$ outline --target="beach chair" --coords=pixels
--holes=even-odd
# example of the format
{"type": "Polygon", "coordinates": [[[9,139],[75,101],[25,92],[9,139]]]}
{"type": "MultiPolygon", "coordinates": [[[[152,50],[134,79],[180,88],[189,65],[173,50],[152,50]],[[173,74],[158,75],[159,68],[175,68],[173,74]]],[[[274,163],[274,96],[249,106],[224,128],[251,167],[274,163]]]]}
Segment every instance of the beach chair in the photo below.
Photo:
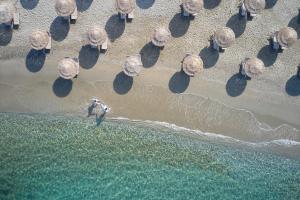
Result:
{"type": "Polygon", "coordinates": [[[13,24],[12,22],[13,28],[18,29],[20,24],[20,20],[19,13],[15,12],[13,15],[13,24]]]}
{"type": "Polygon", "coordinates": [[[133,18],[134,20],[134,11],[130,12],[128,15],[128,19],[132,20],[133,18]]]}
{"type": "Polygon", "coordinates": [[[127,15],[128,14],[120,13],[119,14],[121,20],[125,20],[127,15]]]}
{"type": "Polygon", "coordinates": [[[45,49],[46,53],[49,53],[51,51],[52,45],[52,38],[50,33],[48,32],[49,41],[45,49]]]}
{"type": "Polygon", "coordinates": [[[101,50],[102,50],[106,51],[108,47],[108,39],[106,39],[106,40],[101,46],[101,50]]]}
{"type": "Polygon", "coordinates": [[[71,14],[70,19],[72,23],[75,23],[78,18],[78,14],[77,7],[74,12],[71,14]]]}

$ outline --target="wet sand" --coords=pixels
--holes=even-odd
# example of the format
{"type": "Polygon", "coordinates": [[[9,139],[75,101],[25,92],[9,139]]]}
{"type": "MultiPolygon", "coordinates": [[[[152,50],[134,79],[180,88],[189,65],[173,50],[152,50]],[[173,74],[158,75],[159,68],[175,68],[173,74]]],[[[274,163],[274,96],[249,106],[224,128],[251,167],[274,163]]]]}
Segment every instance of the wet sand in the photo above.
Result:
{"type": "MultiPolygon", "coordinates": [[[[230,136],[239,139],[253,142],[286,139],[300,141],[300,101],[299,80],[295,78],[296,68],[299,62],[300,41],[282,54],[272,53],[269,48],[267,38],[270,33],[289,24],[294,27],[300,1],[278,2],[271,8],[264,10],[262,14],[245,26],[236,16],[238,1],[223,1],[217,6],[210,4],[191,22],[180,19],[179,1],[157,0],[152,6],[137,0],[136,17],[131,23],[120,24],[114,10],[113,2],[94,2],[79,6],[80,13],[76,24],[71,24],[69,29],[57,18],[51,2],[41,1],[32,9],[24,9],[21,5],[17,5],[21,13],[22,22],[19,30],[14,31],[10,41],[6,44],[2,42],[0,48],[0,112],[30,112],[74,114],[86,115],[89,98],[98,97],[112,107],[111,117],[122,117],[145,120],[164,121],[188,128],[230,136]],[[87,27],[96,23],[105,26],[111,40],[108,51],[104,54],[81,45],[82,36],[87,27]],[[226,25],[233,28],[238,36],[235,45],[219,55],[208,48],[208,39],[215,29],[226,25]],[[31,53],[27,38],[31,31],[37,28],[50,29],[54,39],[52,52],[47,55],[31,53]],[[257,80],[246,81],[238,75],[241,59],[257,56],[263,60],[266,66],[266,72],[257,80]],[[57,62],[65,56],[78,57],[81,67],[79,77],[72,81],[65,81],[57,77],[57,62]],[[195,53],[201,56],[206,67],[203,73],[191,79],[180,73],[180,62],[186,53],[195,53]],[[173,37],[162,52],[148,45],[150,32],[159,24],[164,24],[170,28],[173,37]],[[140,76],[133,79],[128,78],[121,73],[123,63],[127,55],[141,53],[144,67],[140,76]],[[47,7],[51,8],[41,18],[41,14],[47,7]]],[[[299,24],[296,29],[299,33],[299,24]]]]}

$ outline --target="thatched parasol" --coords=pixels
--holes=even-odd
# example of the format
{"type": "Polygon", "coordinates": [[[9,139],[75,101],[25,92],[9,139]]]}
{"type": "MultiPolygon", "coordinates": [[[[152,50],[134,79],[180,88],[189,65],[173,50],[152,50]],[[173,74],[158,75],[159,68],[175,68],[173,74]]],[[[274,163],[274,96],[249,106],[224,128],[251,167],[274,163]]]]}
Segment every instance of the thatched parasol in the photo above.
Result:
{"type": "Polygon", "coordinates": [[[252,14],[257,14],[261,12],[265,7],[266,3],[265,0],[244,0],[244,4],[247,11],[252,14]]]}
{"type": "Polygon", "coordinates": [[[242,66],[242,71],[244,75],[246,75],[251,78],[256,78],[263,73],[265,67],[264,66],[264,62],[257,58],[247,58],[243,61],[242,66]]]}
{"type": "Polygon", "coordinates": [[[123,72],[128,76],[133,77],[139,75],[140,71],[141,71],[142,65],[141,56],[139,55],[135,55],[131,56],[128,56],[123,66],[123,72]]]}
{"type": "Polygon", "coordinates": [[[60,16],[67,17],[71,15],[75,10],[76,9],[76,5],[75,0],[56,0],[55,5],[55,9],[58,15],[60,16]]]}
{"type": "Polygon", "coordinates": [[[203,6],[203,0],[182,0],[182,5],[184,10],[190,14],[195,15],[195,14],[199,13],[199,12],[203,6]]]}
{"type": "Polygon", "coordinates": [[[116,8],[118,12],[123,14],[127,14],[131,13],[134,9],[135,8],[135,4],[133,0],[116,0],[115,5],[116,8]]]}
{"type": "Polygon", "coordinates": [[[37,31],[32,32],[29,38],[30,43],[32,48],[36,50],[40,50],[45,49],[49,42],[49,36],[47,32],[45,31],[35,30],[37,31]]]}
{"type": "Polygon", "coordinates": [[[293,28],[287,27],[283,27],[285,28],[281,28],[276,34],[276,37],[277,41],[281,46],[285,48],[289,47],[294,44],[297,40],[297,33],[293,28]]]}
{"type": "Polygon", "coordinates": [[[182,67],[183,71],[189,76],[193,76],[197,73],[201,72],[203,69],[203,62],[201,58],[197,55],[189,54],[188,53],[184,59],[183,58],[182,67]]]}
{"type": "Polygon", "coordinates": [[[108,37],[107,38],[107,34],[106,32],[103,28],[96,26],[92,26],[94,27],[89,28],[87,34],[87,38],[90,45],[95,46],[99,46],[106,42],[108,37]]]}
{"type": "Polygon", "coordinates": [[[227,48],[234,44],[235,40],[235,34],[232,29],[231,29],[227,27],[225,27],[218,29],[214,34],[214,40],[217,44],[218,46],[223,48],[227,48]]]}
{"type": "Polygon", "coordinates": [[[10,3],[1,3],[0,6],[0,24],[5,23],[10,23],[13,19],[13,5],[10,3]]]}
{"type": "Polygon", "coordinates": [[[71,79],[78,75],[79,73],[79,64],[74,59],[70,58],[65,58],[59,62],[58,67],[60,77],[64,78],[65,79],[71,79]]]}
{"type": "Polygon", "coordinates": [[[171,35],[171,34],[168,28],[164,27],[158,27],[160,28],[156,28],[152,34],[151,39],[152,43],[156,46],[161,47],[165,46],[166,43],[169,39],[171,35]]]}

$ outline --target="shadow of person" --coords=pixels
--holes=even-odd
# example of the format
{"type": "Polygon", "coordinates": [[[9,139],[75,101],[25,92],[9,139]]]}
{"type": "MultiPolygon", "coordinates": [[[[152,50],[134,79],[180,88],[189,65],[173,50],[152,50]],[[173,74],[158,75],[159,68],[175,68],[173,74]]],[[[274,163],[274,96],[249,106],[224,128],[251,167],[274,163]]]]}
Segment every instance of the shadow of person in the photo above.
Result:
{"type": "Polygon", "coordinates": [[[288,95],[293,96],[299,96],[300,94],[300,78],[295,75],[291,77],[286,83],[285,89],[288,95]]]}
{"type": "Polygon", "coordinates": [[[105,28],[106,31],[110,40],[113,42],[114,41],[118,38],[124,33],[125,27],[125,21],[120,19],[118,15],[112,15],[108,20],[106,23],[105,28]]]}
{"type": "Polygon", "coordinates": [[[294,29],[295,29],[296,33],[297,31],[298,39],[300,38],[300,17],[298,15],[294,17],[289,21],[288,27],[290,27],[294,29]]]}
{"type": "Polygon", "coordinates": [[[210,47],[207,47],[203,48],[200,52],[199,56],[200,56],[203,62],[204,66],[204,68],[210,68],[214,66],[217,62],[219,58],[219,52],[210,47]]]}
{"type": "Polygon", "coordinates": [[[181,13],[179,13],[175,15],[174,16],[171,20],[169,24],[169,29],[171,33],[172,36],[176,38],[180,37],[186,34],[190,25],[190,19],[187,17],[183,17],[181,13]]]}
{"type": "Polygon", "coordinates": [[[204,0],[204,8],[207,9],[213,9],[219,5],[221,1],[222,0],[204,0]]]}
{"type": "Polygon", "coordinates": [[[27,70],[33,73],[35,73],[41,70],[44,64],[46,59],[46,55],[44,51],[42,50],[37,50],[31,49],[27,55],[26,58],[26,66],[27,70]]]}
{"type": "Polygon", "coordinates": [[[178,71],[180,72],[176,72],[171,78],[169,82],[169,88],[171,92],[176,93],[183,93],[188,88],[190,81],[190,77],[182,71],[178,71]]]}
{"type": "Polygon", "coordinates": [[[60,77],[58,78],[57,78],[53,84],[52,89],[54,93],[57,97],[65,97],[69,95],[72,89],[73,84],[72,80],[67,80],[60,77]]]}
{"type": "Polygon", "coordinates": [[[265,9],[269,9],[274,7],[276,5],[277,1],[278,0],[266,0],[266,4],[265,9]]]}
{"type": "Polygon", "coordinates": [[[276,61],[278,54],[278,52],[273,49],[271,45],[267,45],[265,46],[261,49],[257,55],[257,58],[261,59],[266,67],[272,66],[276,61]]]}
{"type": "Polygon", "coordinates": [[[100,126],[103,121],[105,120],[106,114],[105,112],[100,115],[97,115],[96,118],[96,126],[100,126]]]}
{"type": "Polygon", "coordinates": [[[100,50],[97,48],[93,48],[89,45],[86,45],[82,47],[79,53],[78,60],[79,58],[79,64],[82,68],[87,69],[91,69],[97,62],[99,58],[100,54],[100,50]]]}
{"type": "Polygon", "coordinates": [[[121,95],[123,95],[129,92],[132,87],[133,83],[133,78],[128,76],[123,72],[119,72],[121,73],[117,74],[115,78],[113,83],[113,87],[115,92],[121,95]]]}
{"type": "Polygon", "coordinates": [[[90,8],[90,7],[93,2],[93,0],[76,0],[76,3],[78,11],[81,12],[86,10],[90,8]]]}
{"type": "Polygon", "coordinates": [[[23,8],[26,9],[31,10],[35,8],[39,2],[39,0],[20,0],[20,2],[23,8]]]}
{"type": "Polygon", "coordinates": [[[154,66],[158,60],[158,59],[160,55],[160,48],[156,46],[155,46],[150,42],[151,43],[147,43],[140,51],[141,59],[144,67],[147,68],[154,66]]]}
{"type": "Polygon", "coordinates": [[[229,96],[234,97],[240,96],[244,91],[247,85],[247,78],[244,76],[240,74],[242,73],[239,73],[235,74],[227,81],[226,86],[226,91],[229,96]]]}
{"type": "Polygon", "coordinates": [[[0,46],[7,46],[10,42],[12,40],[12,36],[13,30],[11,29],[12,28],[3,24],[0,24],[0,46]]]}
{"type": "Polygon", "coordinates": [[[53,40],[58,41],[62,41],[66,38],[68,34],[70,29],[70,25],[69,21],[63,18],[63,17],[57,16],[53,21],[50,26],[50,33],[52,37],[53,40]]]}
{"type": "Polygon", "coordinates": [[[244,32],[246,28],[246,25],[247,21],[245,17],[241,17],[238,12],[237,14],[233,15],[228,21],[226,24],[226,26],[230,28],[234,31],[236,38],[240,37],[244,32]]]}
{"type": "Polygon", "coordinates": [[[136,3],[139,8],[143,9],[147,9],[151,7],[152,7],[155,2],[155,0],[136,0],[136,3]]]}

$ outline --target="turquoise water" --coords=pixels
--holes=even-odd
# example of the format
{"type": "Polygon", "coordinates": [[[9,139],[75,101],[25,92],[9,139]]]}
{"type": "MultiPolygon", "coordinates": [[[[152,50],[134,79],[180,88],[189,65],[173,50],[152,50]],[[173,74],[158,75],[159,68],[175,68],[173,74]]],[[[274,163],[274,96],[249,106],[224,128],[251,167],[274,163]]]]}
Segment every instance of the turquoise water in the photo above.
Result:
{"type": "Polygon", "coordinates": [[[1,161],[0,178],[0,199],[300,199],[300,160],[287,158],[258,150],[254,147],[238,144],[232,144],[212,139],[188,135],[182,131],[177,131],[153,124],[120,120],[107,120],[97,127],[93,121],[81,118],[43,115],[13,114],[1,113],[0,118],[1,123],[0,130],[1,143],[0,148],[1,161]]]}

